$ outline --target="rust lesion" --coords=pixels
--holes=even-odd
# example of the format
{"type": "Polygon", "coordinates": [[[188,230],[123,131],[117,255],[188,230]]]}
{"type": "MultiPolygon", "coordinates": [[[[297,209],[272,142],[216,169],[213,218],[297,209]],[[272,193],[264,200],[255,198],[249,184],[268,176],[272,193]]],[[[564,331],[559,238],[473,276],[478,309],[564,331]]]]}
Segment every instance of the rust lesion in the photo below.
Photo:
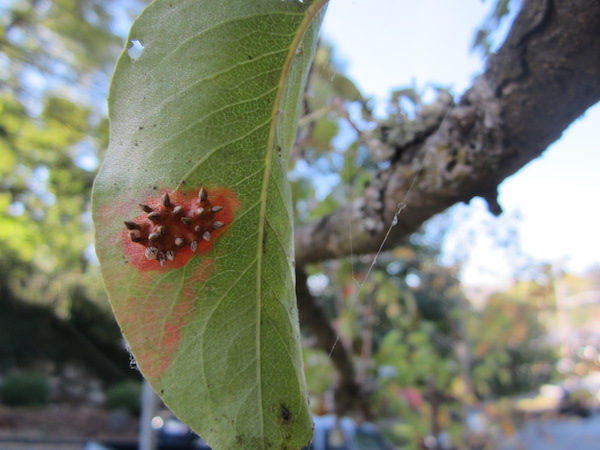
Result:
{"type": "Polygon", "coordinates": [[[140,268],[149,269],[180,267],[196,254],[206,253],[213,248],[215,239],[232,223],[234,213],[238,206],[237,197],[228,189],[218,188],[210,189],[202,188],[195,191],[185,192],[177,191],[173,192],[164,190],[157,196],[146,200],[138,205],[143,214],[131,220],[124,221],[123,238],[126,256],[140,268]]]}

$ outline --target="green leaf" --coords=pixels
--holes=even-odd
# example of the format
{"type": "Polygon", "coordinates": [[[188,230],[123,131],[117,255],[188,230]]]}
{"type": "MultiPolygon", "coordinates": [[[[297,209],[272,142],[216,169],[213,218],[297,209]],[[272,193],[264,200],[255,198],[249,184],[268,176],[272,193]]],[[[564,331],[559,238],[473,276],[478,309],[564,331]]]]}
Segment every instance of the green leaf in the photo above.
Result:
{"type": "MultiPolygon", "coordinates": [[[[124,51],[115,70],[109,94],[110,135],[109,148],[93,190],[93,213],[96,230],[96,247],[111,305],[141,371],[175,414],[204,437],[213,448],[300,448],[311,439],[312,422],[308,410],[301,354],[293,271],[293,215],[287,172],[287,154],[294,140],[303,91],[326,1],[266,0],[155,0],[134,23],[128,39],[144,46],[140,53],[124,51]],[[172,245],[184,225],[175,219],[174,204],[185,206],[184,214],[196,220],[199,189],[204,187],[212,204],[226,207],[212,217],[225,225],[211,230],[211,241],[200,239],[196,255],[191,239],[176,250],[175,260],[146,260],[146,245],[172,245]],[[157,242],[131,242],[124,220],[140,223],[144,234],[166,220],[166,229],[157,242]],[[152,220],[138,208],[139,202],[148,205],[161,216],[152,220]],[[167,192],[171,202],[160,203],[167,192]]],[[[165,256],[167,246],[157,252],[165,256]]]]}

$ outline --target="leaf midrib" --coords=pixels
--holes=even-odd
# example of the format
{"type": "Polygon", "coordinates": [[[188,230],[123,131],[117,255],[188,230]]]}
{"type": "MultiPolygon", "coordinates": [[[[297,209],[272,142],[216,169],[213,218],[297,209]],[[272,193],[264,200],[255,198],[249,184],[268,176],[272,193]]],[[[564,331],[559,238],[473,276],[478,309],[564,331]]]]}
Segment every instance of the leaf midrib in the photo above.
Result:
{"type": "Polygon", "coordinates": [[[263,405],[261,375],[262,364],[261,355],[261,333],[262,297],[263,245],[266,226],[266,216],[269,184],[270,182],[275,143],[276,129],[282,100],[293,59],[306,31],[319,10],[329,0],[316,0],[305,12],[304,17],[291,44],[290,49],[285,61],[278,84],[278,88],[271,116],[271,127],[268,138],[265,162],[265,169],[261,191],[261,205],[259,215],[259,220],[257,246],[257,271],[256,278],[257,282],[256,297],[257,310],[256,317],[256,341],[255,345],[256,351],[256,373],[258,397],[261,404],[259,411],[259,419],[263,436],[265,435],[265,428],[263,412],[263,405]]]}

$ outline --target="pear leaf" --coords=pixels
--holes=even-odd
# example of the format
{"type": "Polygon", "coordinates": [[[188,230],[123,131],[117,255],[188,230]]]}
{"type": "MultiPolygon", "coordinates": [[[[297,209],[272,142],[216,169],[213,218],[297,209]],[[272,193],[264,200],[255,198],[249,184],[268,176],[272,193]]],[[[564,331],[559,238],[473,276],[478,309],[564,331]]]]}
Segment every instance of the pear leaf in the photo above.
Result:
{"type": "Polygon", "coordinates": [[[119,59],[111,83],[109,98],[110,136],[108,152],[94,184],[92,209],[96,232],[96,250],[112,307],[140,371],[175,414],[203,437],[215,449],[250,448],[302,448],[312,435],[301,355],[299,327],[294,287],[293,210],[286,170],[288,153],[293,143],[305,85],[327,0],[157,0],[144,10],[131,29],[128,44],[119,59]]]}

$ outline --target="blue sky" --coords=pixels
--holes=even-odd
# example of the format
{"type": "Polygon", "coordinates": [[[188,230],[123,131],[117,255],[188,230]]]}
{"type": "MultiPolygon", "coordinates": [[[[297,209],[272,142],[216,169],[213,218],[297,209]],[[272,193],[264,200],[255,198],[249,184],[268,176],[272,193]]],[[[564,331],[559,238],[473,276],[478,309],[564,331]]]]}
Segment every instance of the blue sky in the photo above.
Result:
{"type": "MultiPolygon", "coordinates": [[[[384,103],[392,89],[414,85],[420,89],[432,84],[450,88],[457,95],[469,87],[474,76],[481,72],[484,62],[479,54],[470,51],[475,30],[483,21],[492,5],[491,1],[465,0],[457,2],[434,0],[417,2],[404,0],[331,0],[321,35],[334,46],[337,58],[343,62],[345,73],[353,79],[364,93],[384,103]]],[[[598,197],[600,193],[600,105],[596,105],[577,121],[539,158],[502,183],[499,200],[505,211],[505,217],[498,220],[514,224],[518,232],[520,248],[533,260],[555,263],[575,272],[600,263],[600,211],[598,197]]],[[[461,230],[474,230],[470,242],[463,278],[466,282],[497,282],[512,272],[510,255],[496,248],[483,229],[493,219],[486,213],[484,203],[475,201],[468,211],[460,210],[463,221],[449,237],[448,252],[454,251],[466,238],[461,230]]]]}

